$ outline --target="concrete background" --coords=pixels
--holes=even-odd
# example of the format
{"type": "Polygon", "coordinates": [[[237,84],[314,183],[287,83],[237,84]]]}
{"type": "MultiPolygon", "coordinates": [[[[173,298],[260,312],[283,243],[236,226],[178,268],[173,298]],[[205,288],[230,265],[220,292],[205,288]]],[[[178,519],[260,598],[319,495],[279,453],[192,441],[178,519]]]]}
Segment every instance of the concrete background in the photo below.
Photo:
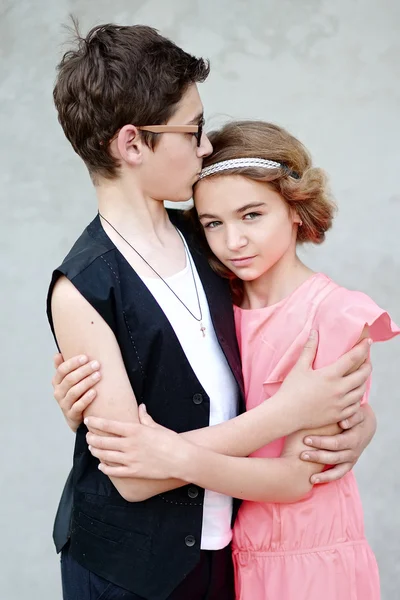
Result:
{"type": "MultiPolygon", "coordinates": [[[[362,1],[294,0],[169,0],[96,0],[0,0],[1,237],[1,450],[0,597],[5,600],[56,600],[61,598],[58,563],[51,541],[52,522],[60,492],[70,465],[73,440],[51,395],[53,342],[45,318],[45,297],[50,274],[95,212],[94,194],[84,167],[64,139],[52,105],[52,85],[65,34],[61,26],[71,12],[79,16],[84,33],[96,23],[112,21],[122,24],[145,23],[155,26],[187,50],[211,58],[212,74],[201,90],[210,126],[228,117],[254,117],[272,120],[287,127],[310,147],[317,164],[328,169],[341,211],[324,247],[305,250],[309,263],[346,285],[366,291],[400,323],[399,185],[400,5],[397,0],[366,0],[362,1]]],[[[400,513],[396,508],[400,491],[398,457],[398,425],[400,417],[398,382],[400,339],[374,349],[375,371],[372,401],[380,425],[375,439],[357,467],[369,538],[379,560],[384,600],[400,597],[400,513]]]]}

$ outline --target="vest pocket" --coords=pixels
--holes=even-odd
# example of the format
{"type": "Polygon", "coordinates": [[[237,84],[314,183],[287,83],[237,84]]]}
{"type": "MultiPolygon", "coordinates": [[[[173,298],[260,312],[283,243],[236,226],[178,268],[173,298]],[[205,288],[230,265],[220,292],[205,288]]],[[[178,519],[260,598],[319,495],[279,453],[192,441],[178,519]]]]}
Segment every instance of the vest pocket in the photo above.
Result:
{"type": "Polygon", "coordinates": [[[80,529],[96,537],[115,545],[122,544],[128,542],[133,543],[136,548],[142,551],[148,551],[150,546],[150,541],[149,536],[143,533],[122,528],[94,518],[79,510],[74,513],[72,528],[72,532],[80,529]]]}
{"type": "Polygon", "coordinates": [[[127,537],[127,532],[124,530],[107,523],[98,520],[80,511],[74,514],[73,523],[73,529],[76,526],[83,529],[91,534],[116,544],[121,542],[125,538],[127,537]]]}

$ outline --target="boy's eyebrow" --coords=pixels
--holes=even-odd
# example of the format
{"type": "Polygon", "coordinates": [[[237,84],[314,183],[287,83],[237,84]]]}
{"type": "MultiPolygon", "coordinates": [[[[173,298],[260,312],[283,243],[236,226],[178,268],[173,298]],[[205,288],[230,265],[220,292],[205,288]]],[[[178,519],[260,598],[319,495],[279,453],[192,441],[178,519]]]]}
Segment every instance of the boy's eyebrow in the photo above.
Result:
{"type": "Polygon", "coordinates": [[[197,125],[204,117],[204,111],[203,111],[197,115],[191,120],[187,123],[190,124],[195,124],[197,125]]]}

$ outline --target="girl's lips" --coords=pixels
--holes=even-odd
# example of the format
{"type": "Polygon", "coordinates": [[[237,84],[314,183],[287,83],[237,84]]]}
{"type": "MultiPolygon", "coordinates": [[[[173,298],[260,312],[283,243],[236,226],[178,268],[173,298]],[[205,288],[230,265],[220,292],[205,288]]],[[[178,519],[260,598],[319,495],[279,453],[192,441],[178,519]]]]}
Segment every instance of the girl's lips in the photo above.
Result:
{"type": "Polygon", "coordinates": [[[255,257],[256,256],[252,256],[250,257],[246,257],[234,259],[230,259],[230,262],[236,267],[243,267],[247,266],[252,262],[255,257]]]}

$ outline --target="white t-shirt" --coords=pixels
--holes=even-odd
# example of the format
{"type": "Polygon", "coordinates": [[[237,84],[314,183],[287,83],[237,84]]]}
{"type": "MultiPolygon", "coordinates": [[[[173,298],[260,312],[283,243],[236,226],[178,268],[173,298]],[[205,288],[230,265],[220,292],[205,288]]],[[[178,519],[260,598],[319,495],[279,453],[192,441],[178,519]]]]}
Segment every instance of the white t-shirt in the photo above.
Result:
{"type": "MultiPolygon", "coordinates": [[[[196,317],[200,317],[198,302],[193,277],[196,279],[197,290],[202,311],[202,323],[205,328],[205,334],[203,338],[200,322],[195,319],[167,287],[159,277],[141,277],[143,281],[158,303],[169,321],[196,376],[210,399],[210,426],[229,420],[237,415],[238,397],[238,388],[233,375],[217,339],[211,318],[207,301],[203,287],[185,240],[181,236],[185,245],[187,256],[186,266],[184,270],[164,279],[196,317]],[[193,269],[193,276],[191,271],[190,262],[193,269]]],[[[217,550],[226,547],[232,539],[231,523],[232,513],[232,498],[206,489],[204,500],[201,548],[205,550],[217,550]]]]}

